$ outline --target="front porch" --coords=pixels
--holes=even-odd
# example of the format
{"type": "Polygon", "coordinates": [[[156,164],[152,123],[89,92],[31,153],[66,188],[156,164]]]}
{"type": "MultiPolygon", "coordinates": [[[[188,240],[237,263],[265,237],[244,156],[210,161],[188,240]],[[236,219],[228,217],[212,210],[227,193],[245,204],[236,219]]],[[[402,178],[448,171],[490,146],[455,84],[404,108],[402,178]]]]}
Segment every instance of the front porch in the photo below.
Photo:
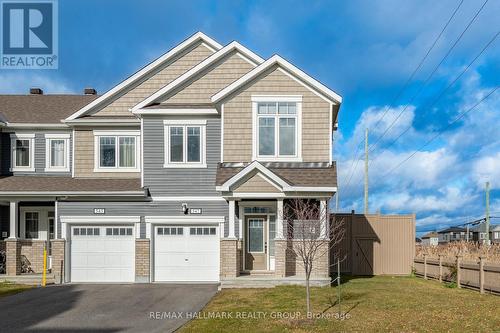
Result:
{"type": "Polygon", "coordinates": [[[40,281],[44,263],[44,249],[47,249],[47,271],[49,280],[60,280],[64,256],[64,240],[57,239],[56,202],[47,200],[32,201],[12,200],[0,202],[0,225],[1,231],[0,250],[2,259],[0,275],[0,279],[5,279],[36,284],[40,281]]]}

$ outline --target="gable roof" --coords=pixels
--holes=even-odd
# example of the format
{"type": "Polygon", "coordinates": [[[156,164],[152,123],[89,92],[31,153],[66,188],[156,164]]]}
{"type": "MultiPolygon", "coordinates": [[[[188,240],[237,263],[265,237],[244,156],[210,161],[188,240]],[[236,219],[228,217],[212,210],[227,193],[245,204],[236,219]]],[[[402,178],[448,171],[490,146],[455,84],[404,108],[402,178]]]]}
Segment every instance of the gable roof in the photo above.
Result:
{"type": "Polygon", "coordinates": [[[438,233],[434,231],[432,232],[430,232],[422,236],[421,239],[436,238],[438,237],[438,233]]]}
{"type": "Polygon", "coordinates": [[[152,104],[158,103],[158,100],[169,93],[173,91],[178,87],[185,83],[222,58],[234,51],[238,52],[251,62],[253,66],[256,66],[263,63],[264,61],[261,57],[237,42],[233,41],[197,65],[152,95],[136,105],[132,109],[132,113],[140,113],[139,110],[152,104]]]}
{"type": "Polygon", "coordinates": [[[274,66],[278,66],[294,77],[301,83],[311,88],[317,93],[335,104],[340,104],[342,101],[342,97],[318,81],[314,79],[301,70],[278,55],[274,55],[251,71],[220,91],[211,98],[212,102],[216,103],[238,90],[238,89],[258,76],[274,66]]]}
{"type": "Polygon", "coordinates": [[[143,68],[95,100],[91,103],[83,107],[79,110],[68,117],[67,120],[73,120],[87,114],[95,108],[124,90],[128,87],[135,83],[144,76],[150,73],[167,61],[174,57],[176,55],[197,42],[201,41],[208,45],[211,48],[217,51],[223,47],[219,43],[201,32],[198,32],[193,35],[143,68]]]}
{"type": "Polygon", "coordinates": [[[260,173],[280,187],[285,191],[301,192],[305,191],[314,192],[336,192],[337,188],[336,169],[335,164],[328,167],[320,167],[305,165],[298,167],[295,165],[268,163],[263,164],[257,161],[254,161],[246,166],[232,167],[228,167],[221,164],[218,165],[216,179],[216,187],[217,191],[231,191],[231,187],[237,184],[247,176],[252,175],[256,172],[260,173]]]}
{"type": "Polygon", "coordinates": [[[61,121],[84,106],[98,98],[98,95],[55,95],[0,95],[0,120],[8,125],[12,123],[37,124],[61,124],[61,121]]]}

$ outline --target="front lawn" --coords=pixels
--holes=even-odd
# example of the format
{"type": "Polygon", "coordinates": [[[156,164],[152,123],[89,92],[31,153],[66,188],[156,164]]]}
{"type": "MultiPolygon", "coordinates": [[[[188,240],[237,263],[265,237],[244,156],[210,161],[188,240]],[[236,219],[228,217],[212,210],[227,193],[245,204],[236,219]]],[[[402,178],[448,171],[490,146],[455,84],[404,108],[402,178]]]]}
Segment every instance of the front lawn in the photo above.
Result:
{"type": "Polygon", "coordinates": [[[415,331],[438,332],[448,331],[455,332],[496,332],[500,326],[500,296],[482,295],[478,292],[469,290],[448,288],[440,283],[412,277],[395,277],[379,276],[370,278],[352,278],[341,286],[343,295],[342,312],[347,312],[349,318],[342,320],[334,319],[339,307],[335,305],[337,288],[312,288],[312,304],[314,314],[322,313],[325,318],[309,320],[305,318],[305,288],[296,286],[286,286],[267,289],[226,289],[217,294],[205,308],[197,319],[193,320],[182,328],[181,332],[276,332],[291,331],[295,332],[366,331],[384,331],[411,332],[415,331]],[[280,317],[295,317],[295,319],[279,318],[280,317]]]}
{"type": "Polygon", "coordinates": [[[32,288],[32,286],[26,285],[21,285],[8,282],[0,282],[0,297],[1,297],[18,293],[26,290],[32,288]]]}

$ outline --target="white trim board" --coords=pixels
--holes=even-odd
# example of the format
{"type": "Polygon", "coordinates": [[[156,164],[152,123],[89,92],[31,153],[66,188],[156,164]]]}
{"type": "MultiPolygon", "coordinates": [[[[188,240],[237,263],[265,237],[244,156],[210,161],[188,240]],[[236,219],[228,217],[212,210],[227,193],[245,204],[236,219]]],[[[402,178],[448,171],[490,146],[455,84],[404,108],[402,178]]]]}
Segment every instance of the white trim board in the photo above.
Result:
{"type": "Polygon", "coordinates": [[[206,109],[139,109],[136,111],[134,111],[134,114],[143,115],[217,115],[218,111],[213,108],[208,108],[206,109]]]}
{"type": "Polygon", "coordinates": [[[154,103],[193,77],[231,52],[235,51],[246,57],[252,65],[256,66],[264,62],[263,59],[248,49],[237,42],[235,40],[206,59],[155,93],[134,106],[131,110],[134,115],[139,110],[146,106],[154,103]]]}
{"type": "Polygon", "coordinates": [[[129,223],[140,223],[140,216],[96,216],[90,215],[92,216],[60,216],[60,221],[63,223],[80,223],[84,224],[101,223],[120,223],[124,224],[129,223]]]}
{"type": "Polygon", "coordinates": [[[66,120],[73,120],[87,113],[105,101],[112,97],[140,79],[176,55],[197,42],[201,40],[203,44],[210,46],[211,49],[216,50],[220,50],[223,46],[208,36],[201,32],[197,32],[190,37],[179,44],[175,47],[152,62],[101,96],[92,102],[88,104],[67,118],[66,120]]]}
{"type": "Polygon", "coordinates": [[[172,223],[187,224],[193,223],[196,224],[216,224],[225,222],[225,216],[192,216],[186,215],[188,216],[145,216],[145,222],[148,223],[158,224],[161,223],[174,224],[172,223]]]}
{"type": "Polygon", "coordinates": [[[270,58],[249,72],[220,91],[211,98],[212,102],[217,103],[227,96],[231,94],[244,85],[273,66],[276,65],[284,69],[291,75],[298,79],[301,84],[311,87],[318,93],[329,99],[332,103],[340,104],[342,101],[342,97],[318,81],[314,79],[278,55],[275,55],[270,58]]]}
{"type": "Polygon", "coordinates": [[[180,202],[201,201],[226,201],[224,198],[216,196],[208,197],[187,197],[177,196],[173,197],[169,196],[161,196],[157,197],[151,197],[152,201],[163,202],[180,202]]]}

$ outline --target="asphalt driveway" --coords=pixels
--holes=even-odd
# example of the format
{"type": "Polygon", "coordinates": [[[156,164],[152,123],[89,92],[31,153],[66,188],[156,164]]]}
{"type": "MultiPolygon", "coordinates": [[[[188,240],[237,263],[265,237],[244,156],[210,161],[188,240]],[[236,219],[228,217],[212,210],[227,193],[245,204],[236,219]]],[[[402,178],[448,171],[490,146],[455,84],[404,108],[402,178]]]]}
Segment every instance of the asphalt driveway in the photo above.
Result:
{"type": "Polygon", "coordinates": [[[10,296],[0,298],[0,331],[7,332],[27,331],[46,332],[64,332],[68,331],[79,332],[164,332],[173,331],[190,320],[190,316],[203,308],[217,291],[217,285],[181,285],[159,284],[101,285],[89,284],[85,285],[73,285],[51,286],[44,288],[38,288],[10,296]]]}

